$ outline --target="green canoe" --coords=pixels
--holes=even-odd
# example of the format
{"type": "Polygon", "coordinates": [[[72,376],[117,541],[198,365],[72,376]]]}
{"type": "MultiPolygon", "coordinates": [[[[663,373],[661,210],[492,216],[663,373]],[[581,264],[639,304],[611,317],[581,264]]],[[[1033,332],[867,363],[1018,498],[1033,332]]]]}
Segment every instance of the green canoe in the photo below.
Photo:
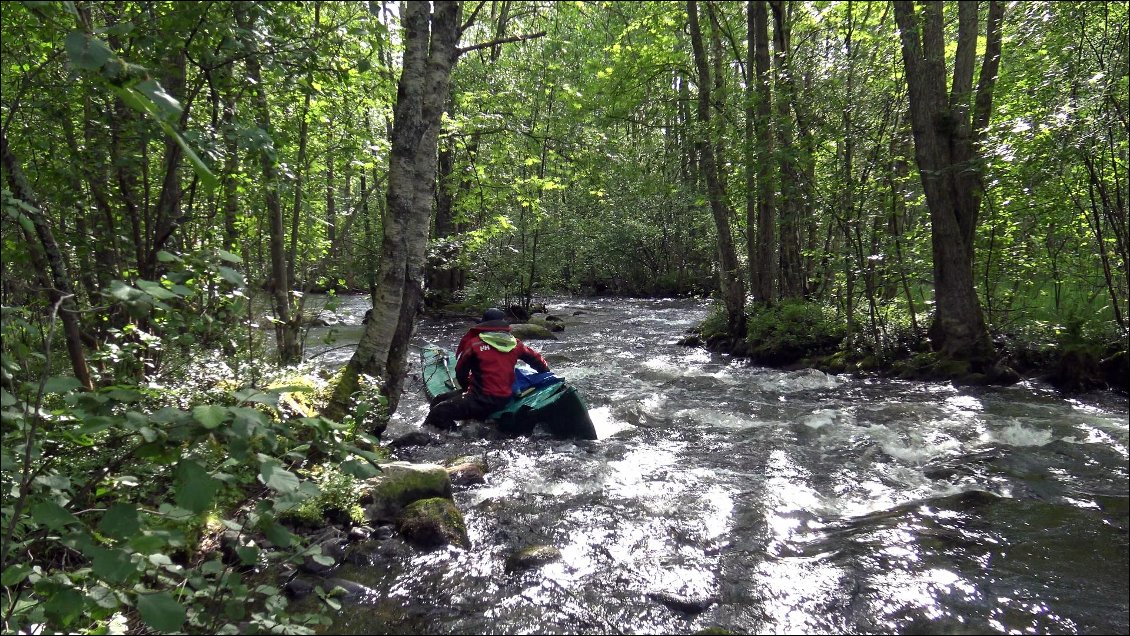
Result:
{"type": "MultiPolygon", "coordinates": [[[[486,420],[495,422],[500,430],[508,434],[530,434],[536,425],[542,424],[556,437],[597,440],[596,430],[588,414],[587,407],[574,386],[562,381],[544,387],[532,389],[513,400],[503,408],[490,415],[486,420]]],[[[422,352],[422,376],[426,395],[430,400],[441,394],[456,389],[455,369],[456,361],[453,352],[435,346],[424,348],[422,352]]]]}

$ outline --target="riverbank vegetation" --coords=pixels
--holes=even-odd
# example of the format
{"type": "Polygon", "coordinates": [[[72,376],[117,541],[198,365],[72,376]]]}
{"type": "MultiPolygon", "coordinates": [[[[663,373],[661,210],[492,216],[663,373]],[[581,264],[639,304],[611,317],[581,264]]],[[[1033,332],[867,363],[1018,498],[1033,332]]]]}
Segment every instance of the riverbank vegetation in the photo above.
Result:
{"type": "Polygon", "coordinates": [[[257,528],[297,560],[311,555],[278,520],[320,492],[318,467],[330,463],[367,476],[383,420],[397,408],[416,311],[531,303],[552,294],[713,296],[719,309],[699,330],[705,344],[761,362],[997,384],[1039,374],[1070,390],[1127,387],[1128,238],[1128,9],[1120,2],[931,3],[756,1],[744,2],[478,2],[394,3],[19,2],[2,5],[2,335],[4,632],[41,626],[58,631],[306,629],[318,618],[287,615],[278,587],[246,584],[236,570],[258,562],[261,552],[247,549],[232,564],[199,548],[208,528],[257,528]],[[290,386],[305,373],[303,335],[314,318],[310,293],[370,293],[375,311],[346,370],[312,388],[290,386]],[[285,396],[318,395],[306,405],[285,396]]]}

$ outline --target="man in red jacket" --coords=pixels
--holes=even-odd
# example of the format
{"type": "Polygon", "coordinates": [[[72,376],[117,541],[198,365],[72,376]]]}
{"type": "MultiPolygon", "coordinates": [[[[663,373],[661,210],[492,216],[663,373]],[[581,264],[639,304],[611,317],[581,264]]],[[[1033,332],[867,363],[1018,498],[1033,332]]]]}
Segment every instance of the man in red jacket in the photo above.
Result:
{"type": "Polygon", "coordinates": [[[521,359],[540,373],[550,370],[543,357],[512,335],[504,314],[500,309],[492,308],[485,311],[481,322],[474,326],[462,338],[457,349],[456,378],[460,386],[466,387],[466,392],[445,394],[433,403],[424,425],[444,429],[454,428],[456,420],[484,417],[506,405],[512,397],[512,388],[515,378],[515,365],[521,359]]]}

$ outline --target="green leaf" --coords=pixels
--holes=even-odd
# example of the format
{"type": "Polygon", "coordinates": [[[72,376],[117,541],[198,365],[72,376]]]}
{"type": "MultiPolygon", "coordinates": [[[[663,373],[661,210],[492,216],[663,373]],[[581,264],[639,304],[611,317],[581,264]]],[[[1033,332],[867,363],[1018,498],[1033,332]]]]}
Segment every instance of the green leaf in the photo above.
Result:
{"type": "Polygon", "coordinates": [[[64,626],[68,625],[82,612],[84,603],[82,595],[70,587],[57,590],[52,593],[44,605],[44,610],[47,616],[53,618],[64,626]]]}
{"type": "Polygon", "coordinates": [[[205,469],[195,462],[188,460],[182,460],[178,465],[176,471],[178,477],[175,500],[177,506],[191,511],[198,514],[205,512],[211,507],[214,497],[221,484],[209,475],[205,469]]]}
{"type": "Polygon", "coordinates": [[[140,595],[137,599],[137,606],[145,623],[155,630],[162,632],[171,632],[180,631],[186,618],[186,610],[166,592],[157,592],[159,593],[140,595]]]}
{"type": "Polygon", "coordinates": [[[243,546],[236,548],[235,551],[244,565],[253,565],[257,563],[260,550],[257,546],[243,546]]]}
{"type": "Polygon", "coordinates": [[[188,144],[182,135],[174,128],[172,124],[163,118],[161,108],[145,95],[134,88],[112,85],[108,87],[133,109],[154,119],[166,134],[178,144],[193,167],[202,184],[209,190],[213,189],[219,184],[219,180],[211,170],[188,144]]]}
{"type": "Polygon", "coordinates": [[[65,47],[72,65],[84,70],[99,70],[113,56],[113,52],[104,42],[81,31],[76,30],[69,33],[65,39],[65,47]]]}
{"type": "Polygon", "coordinates": [[[244,388],[233,393],[233,397],[241,402],[254,402],[274,406],[278,404],[279,396],[277,393],[268,393],[259,389],[251,388],[244,388]]]}
{"type": "Polygon", "coordinates": [[[44,501],[37,504],[31,508],[32,516],[35,521],[55,530],[58,530],[70,524],[79,523],[79,520],[71,513],[58,504],[53,501],[44,501]]]}
{"type": "Polygon", "coordinates": [[[283,525],[273,521],[263,528],[264,535],[275,547],[284,548],[288,547],[292,544],[294,537],[283,525]]]}
{"type": "Polygon", "coordinates": [[[121,550],[107,549],[94,546],[83,551],[92,559],[93,573],[99,578],[111,584],[118,584],[126,582],[133,575],[137,572],[137,567],[132,561],[129,554],[121,550]]]}
{"type": "Polygon", "coordinates": [[[218,427],[225,422],[229,414],[229,410],[225,407],[216,405],[202,405],[193,408],[193,418],[205,428],[210,430],[218,427]]]}
{"type": "Polygon", "coordinates": [[[7,587],[14,586],[26,578],[32,570],[31,564],[23,563],[10,565],[0,573],[0,585],[7,587]]]}
{"type": "Polygon", "coordinates": [[[127,539],[136,534],[140,529],[140,523],[137,510],[132,504],[118,503],[112,506],[104,513],[99,526],[100,532],[117,539],[127,539]]]}
{"type": "Polygon", "coordinates": [[[17,399],[10,393],[6,390],[0,389],[0,407],[8,407],[13,405],[17,403],[17,399]]]}
{"type": "Polygon", "coordinates": [[[344,473],[360,478],[370,478],[379,475],[381,471],[367,462],[363,462],[356,459],[351,459],[342,463],[341,468],[344,473]]]}
{"type": "Polygon", "coordinates": [[[160,250],[157,254],[157,259],[161,262],[180,262],[183,260],[178,256],[164,250],[160,250]]]}
{"type": "Polygon", "coordinates": [[[140,294],[137,290],[120,280],[112,280],[107,294],[113,298],[123,302],[129,302],[135,300],[140,294]]]}
{"type": "Polygon", "coordinates": [[[167,93],[157,81],[149,79],[135,85],[133,88],[143,94],[156,106],[162,119],[171,123],[179,119],[183,111],[181,104],[173,97],[167,93]]]}
{"type": "Polygon", "coordinates": [[[243,259],[237,255],[222,249],[216,249],[217,254],[222,260],[233,263],[242,263],[243,259]]]}
{"type": "Polygon", "coordinates": [[[177,298],[178,296],[157,283],[145,280],[138,280],[135,285],[143,291],[153,297],[160,300],[168,300],[177,298]]]}
{"type": "Polygon", "coordinates": [[[222,278],[235,286],[242,287],[246,285],[246,281],[241,273],[231,268],[219,265],[218,270],[222,278]]]}
{"type": "Polygon", "coordinates": [[[282,468],[280,463],[276,460],[270,459],[262,463],[259,477],[262,482],[268,486],[282,493],[288,493],[296,491],[299,488],[300,482],[297,476],[290,472],[282,468]]]}
{"type": "Polygon", "coordinates": [[[136,402],[140,401],[143,397],[139,391],[129,388],[116,387],[106,391],[105,395],[119,402],[128,403],[136,402]]]}
{"type": "Polygon", "coordinates": [[[135,551],[142,554],[150,554],[157,553],[164,549],[167,543],[165,539],[158,535],[154,534],[146,534],[132,537],[129,541],[130,547],[135,551]]]}
{"type": "Polygon", "coordinates": [[[87,597],[91,600],[99,607],[112,610],[118,608],[121,604],[117,596],[114,591],[107,587],[102,585],[97,585],[88,591],[87,597]]]}
{"type": "Polygon", "coordinates": [[[73,377],[65,376],[54,376],[47,379],[44,385],[44,391],[48,393],[65,393],[76,389],[82,386],[82,383],[73,377]]]}

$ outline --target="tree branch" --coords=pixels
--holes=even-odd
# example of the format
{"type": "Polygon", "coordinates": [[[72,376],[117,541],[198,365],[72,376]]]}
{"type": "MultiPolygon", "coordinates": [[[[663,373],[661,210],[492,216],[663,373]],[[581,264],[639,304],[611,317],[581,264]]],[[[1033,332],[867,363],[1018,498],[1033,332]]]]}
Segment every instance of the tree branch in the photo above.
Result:
{"type": "Polygon", "coordinates": [[[546,31],[541,31],[536,33],[512,36],[491,41],[460,48],[456,50],[457,55],[461,55],[473,51],[494,46],[505,43],[529,40],[545,36],[546,31]]]}

